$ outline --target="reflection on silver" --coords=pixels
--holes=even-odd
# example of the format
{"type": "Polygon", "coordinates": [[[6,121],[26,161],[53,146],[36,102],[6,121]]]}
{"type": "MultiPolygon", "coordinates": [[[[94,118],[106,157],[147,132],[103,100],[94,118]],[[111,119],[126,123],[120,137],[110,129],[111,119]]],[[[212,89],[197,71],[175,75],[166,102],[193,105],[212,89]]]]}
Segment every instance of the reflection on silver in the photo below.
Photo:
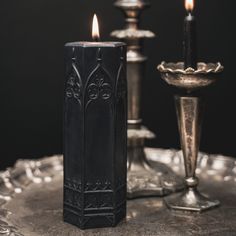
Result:
{"type": "Polygon", "coordinates": [[[32,184],[46,184],[52,181],[54,176],[62,175],[63,167],[62,156],[58,155],[53,157],[41,159],[36,161],[32,160],[19,160],[16,164],[14,168],[10,168],[3,172],[0,172],[0,231],[0,235],[11,236],[22,236],[15,227],[8,223],[7,218],[10,214],[10,212],[6,210],[3,210],[4,205],[21,194],[23,190],[32,184]]]}
{"type": "Polygon", "coordinates": [[[141,12],[146,8],[150,6],[149,0],[117,0],[114,5],[122,10],[125,16],[126,24],[125,29],[113,31],[111,34],[112,36],[125,41],[127,44],[127,56],[128,100],[128,164],[127,162],[128,170],[127,180],[128,184],[128,198],[132,198],[146,196],[162,196],[183,188],[183,181],[177,176],[170,169],[163,165],[157,165],[153,166],[152,163],[148,162],[144,152],[145,140],[155,138],[154,134],[146,128],[142,127],[141,110],[141,84],[145,74],[145,62],[147,61],[147,57],[142,54],[142,41],[146,38],[152,38],[156,35],[151,31],[139,29],[139,23],[141,12]]]}
{"type": "MultiPolygon", "coordinates": [[[[195,70],[191,68],[184,69],[184,63],[163,63],[157,67],[161,73],[162,79],[166,81],[170,85],[178,88],[184,90],[185,95],[179,95],[175,96],[175,103],[177,114],[181,145],[184,157],[185,173],[185,178],[186,188],[183,193],[173,195],[166,198],[165,201],[170,208],[176,210],[198,211],[200,212],[214,207],[220,204],[217,200],[213,201],[200,194],[201,193],[197,190],[198,182],[198,178],[196,177],[196,173],[200,173],[201,169],[197,169],[197,161],[200,143],[201,127],[204,103],[200,95],[194,95],[192,92],[208,86],[214,83],[218,78],[218,74],[224,70],[220,63],[215,64],[211,63],[207,64],[203,63],[198,63],[198,68],[195,70]]],[[[220,164],[216,162],[214,168],[221,169],[220,164]]]]}
{"type": "MultiPolygon", "coordinates": [[[[105,235],[109,236],[118,235],[128,236],[133,235],[146,235],[167,236],[190,235],[194,236],[203,235],[232,235],[236,234],[236,190],[235,186],[236,172],[235,173],[236,166],[235,159],[219,155],[210,155],[203,153],[199,153],[197,164],[197,169],[201,170],[199,174],[201,181],[200,188],[206,190],[212,196],[216,196],[224,202],[221,208],[211,211],[206,214],[201,214],[197,215],[185,212],[178,211],[178,212],[167,211],[162,198],[147,198],[128,201],[127,220],[115,228],[109,229],[97,229],[84,232],[62,221],[62,195],[63,177],[62,173],[63,167],[62,156],[56,156],[39,160],[34,165],[31,161],[25,160],[18,161],[15,167],[0,173],[0,196],[10,197],[8,201],[0,199],[0,235],[7,236],[32,236],[87,235],[105,235]],[[26,168],[32,168],[32,173],[37,177],[42,178],[42,183],[36,183],[27,177],[26,168]],[[22,193],[17,193],[12,190],[10,186],[16,186],[22,188],[22,193]],[[8,176],[11,185],[6,184],[2,179],[8,176]],[[40,169],[41,175],[35,175],[35,166],[40,169]],[[44,181],[46,175],[51,177],[51,182],[44,181]]],[[[160,163],[170,168],[177,175],[184,176],[184,164],[182,152],[175,150],[168,150],[148,148],[144,150],[147,157],[153,164],[160,163]]]]}
{"type": "Polygon", "coordinates": [[[169,85],[174,86],[178,88],[184,89],[190,92],[194,90],[203,88],[208,86],[216,82],[220,77],[219,77],[224,68],[219,62],[215,64],[211,63],[205,64],[207,63],[198,63],[198,68],[195,70],[191,68],[184,69],[184,63],[181,62],[177,63],[170,63],[162,62],[158,67],[158,69],[161,73],[162,79],[166,81],[169,85]]]}

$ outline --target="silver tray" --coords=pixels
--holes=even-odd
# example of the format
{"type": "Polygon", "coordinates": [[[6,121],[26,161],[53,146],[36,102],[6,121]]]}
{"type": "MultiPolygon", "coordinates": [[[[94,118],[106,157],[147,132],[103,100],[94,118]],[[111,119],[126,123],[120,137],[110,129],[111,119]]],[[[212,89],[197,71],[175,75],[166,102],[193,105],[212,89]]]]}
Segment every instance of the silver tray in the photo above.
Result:
{"type": "MultiPolygon", "coordinates": [[[[104,236],[108,235],[117,236],[137,236],[141,235],[154,236],[176,236],[211,235],[218,236],[236,235],[236,164],[234,158],[226,157],[219,155],[214,155],[200,154],[197,172],[201,180],[200,188],[202,192],[221,201],[221,206],[213,210],[202,213],[174,212],[166,208],[162,198],[153,198],[139,199],[128,201],[128,208],[126,220],[122,222],[115,228],[98,229],[82,231],[77,228],[62,221],[62,187],[63,175],[62,156],[59,155],[42,159],[35,161],[23,160],[19,160],[14,167],[0,173],[0,235],[17,236],[76,236],[85,235],[104,236]]],[[[173,150],[151,149],[146,149],[146,153],[150,160],[159,162],[167,165],[180,175],[183,175],[183,162],[181,152],[173,150]]]]}

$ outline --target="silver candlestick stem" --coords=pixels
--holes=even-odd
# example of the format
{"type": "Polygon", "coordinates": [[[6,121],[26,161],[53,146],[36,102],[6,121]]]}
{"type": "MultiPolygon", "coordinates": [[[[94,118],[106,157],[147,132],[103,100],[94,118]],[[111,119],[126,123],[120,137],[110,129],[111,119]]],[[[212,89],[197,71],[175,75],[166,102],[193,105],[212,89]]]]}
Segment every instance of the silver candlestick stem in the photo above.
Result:
{"type": "Polygon", "coordinates": [[[125,13],[126,23],[125,29],[115,31],[111,33],[112,36],[123,40],[127,43],[127,60],[128,64],[127,69],[128,77],[128,164],[127,162],[128,170],[128,178],[127,182],[128,188],[128,198],[132,198],[146,196],[162,196],[183,188],[182,179],[174,174],[174,172],[164,165],[150,162],[147,159],[144,151],[145,139],[151,139],[156,138],[154,134],[142,125],[141,112],[141,82],[144,78],[145,72],[145,63],[148,59],[142,53],[142,45],[143,39],[155,37],[155,34],[147,30],[139,30],[139,20],[141,12],[151,4],[146,0],[119,0],[115,2],[115,6],[121,9],[125,13]]]}
{"type": "Polygon", "coordinates": [[[219,205],[219,201],[209,199],[200,193],[197,188],[199,181],[195,174],[200,142],[201,127],[203,108],[204,103],[199,93],[192,93],[196,90],[200,90],[217,81],[218,75],[223,69],[220,63],[215,64],[209,63],[210,64],[198,63],[198,68],[195,70],[191,68],[184,70],[184,63],[162,63],[158,68],[161,73],[163,79],[170,85],[176,87],[181,91],[182,95],[175,96],[175,102],[179,127],[180,138],[184,159],[186,176],[185,180],[186,184],[186,188],[184,192],[167,197],[165,200],[168,206],[174,210],[195,211],[200,212],[214,207],[219,205]]]}

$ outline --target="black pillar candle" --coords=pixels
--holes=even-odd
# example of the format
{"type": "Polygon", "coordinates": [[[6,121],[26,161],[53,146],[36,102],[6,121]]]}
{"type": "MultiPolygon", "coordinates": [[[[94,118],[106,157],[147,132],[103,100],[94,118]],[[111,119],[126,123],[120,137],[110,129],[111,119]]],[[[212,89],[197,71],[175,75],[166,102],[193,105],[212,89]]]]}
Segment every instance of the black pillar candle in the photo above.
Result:
{"type": "Polygon", "coordinates": [[[117,42],[78,42],[65,44],[66,75],[65,88],[64,113],[64,221],[77,226],[82,229],[90,228],[115,226],[121,220],[126,216],[126,173],[127,169],[126,165],[127,141],[127,92],[126,69],[126,49],[125,44],[117,42]]]}
{"type": "Polygon", "coordinates": [[[183,52],[184,56],[184,61],[185,69],[190,67],[194,69],[198,68],[197,67],[197,54],[196,35],[196,22],[195,18],[192,14],[193,8],[194,7],[193,0],[186,0],[185,5],[186,11],[187,9],[188,14],[185,18],[184,23],[184,39],[183,44],[184,48],[183,52]]]}

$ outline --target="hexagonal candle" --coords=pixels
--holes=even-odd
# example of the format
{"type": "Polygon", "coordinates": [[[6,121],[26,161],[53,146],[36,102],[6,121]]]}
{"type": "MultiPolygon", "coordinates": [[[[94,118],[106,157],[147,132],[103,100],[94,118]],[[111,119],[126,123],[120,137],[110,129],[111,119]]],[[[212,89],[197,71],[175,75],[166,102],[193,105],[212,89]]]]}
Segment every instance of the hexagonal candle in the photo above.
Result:
{"type": "MultiPolygon", "coordinates": [[[[124,43],[119,42],[75,42],[65,44],[65,62],[66,66],[65,81],[64,112],[64,221],[75,225],[82,229],[90,228],[114,226],[126,216],[126,175],[127,169],[126,165],[127,157],[127,92],[126,69],[126,47],[124,43]]],[[[99,41],[99,34],[96,16],[93,26],[93,36],[95,41],[99,41]]]]}

